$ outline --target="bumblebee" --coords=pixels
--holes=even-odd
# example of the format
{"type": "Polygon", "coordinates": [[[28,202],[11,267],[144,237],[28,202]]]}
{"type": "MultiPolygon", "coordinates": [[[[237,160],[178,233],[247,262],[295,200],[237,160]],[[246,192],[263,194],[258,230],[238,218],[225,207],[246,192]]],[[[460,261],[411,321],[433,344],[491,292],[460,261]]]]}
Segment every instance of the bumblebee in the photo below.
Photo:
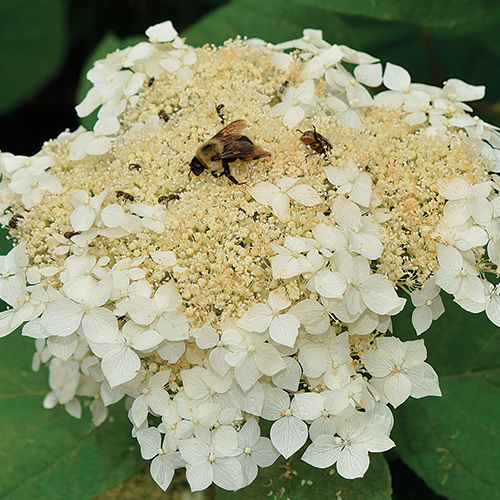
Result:
{"type": "Polygon", "coordinates": [[[244,184],[237,181],[232,175],[229,168],[229,163],[233,162],[239,159],[249,161],[272,155],[270,153],[257,146],[247,137],[241,134],[247,126],[247,121],[242,119],[230,123],[213,137],[203,144],[199,146],[194,157],[189,164],[192,173],[198,176],[206,169],[215,177],[219,177],[225,175],[229,180],[235,184],[244,184]]]}
{"type": "Polygon", "coordinates": [[[316,131],[316,129],[313,124],[313,130],[303,132],[299,130],[298,131],[302,133],[300,140],[302,142],[307,146],[308,146],[317,154],[322,155],[327,155],[331,149],[331,145],[327,139],[316,131]]]}

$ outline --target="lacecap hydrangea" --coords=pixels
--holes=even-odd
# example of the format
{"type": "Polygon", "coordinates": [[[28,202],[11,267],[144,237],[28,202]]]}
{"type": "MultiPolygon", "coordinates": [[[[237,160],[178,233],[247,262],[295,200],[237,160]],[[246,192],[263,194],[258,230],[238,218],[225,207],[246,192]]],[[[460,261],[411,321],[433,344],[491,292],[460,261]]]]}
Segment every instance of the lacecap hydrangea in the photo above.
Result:
{"type": "Polygon", "coordinates": [[[373,56],[325,41],[320,30],[305,29],[302,38],[275,45],[256,39],[231,39],[222,46],[190,47],[167,21],[145,31],[149,40],[110,54],[86,74],[93,86],[76,110],[80,118],[99,110],[93,130],[64,131],[31,158],[1,152],[1,222],[7,227],[16,246],[0,260],[0,298],[11,306],[0,314],[1,337],[22,326],[22,335],[36,339],[33,369],[48,363],[50,391],[43,402],[46,409],[62,403],[70,415],[80,419],[82,397],[90,398],[94,424],[105,421],[109,405],[119,402],[126,408],[144,458],[151,461],[151,475],[164,491],[178,468],[185,467],[192,490],[203,490],[213,483],[230,491],[243,488],[281,455],[288,458],[305,446],[301,459],[321,469],[334,465],[343,478],[361,478],[369,467],[369,453],[391,449],[392,410],[410,397],[439,396],[438,376],[427,362],[423,339],[403,342],[391,330],[391,318],[403,309],[410,295],[416,334],[422,334],[444,311],[441,288],[468,312],[484,312],[500,327],[499,290],[485,277],[488,272],[495,278],[500,260],[500,188],[498,183],[500,135],[497,128],[472,115],[468,102],[483,98],[486,89],[452,78],[439,87],[413,83],[406,69],[389,63],[385,67],[373,56]],[[223,147],[200,166],[192,161],[205,143],[218,134],[223,147]],[[270,437],[262,437],[258,419],[271,420],[270,437]],[[267,155],[250,155],[256,147],[267,155]]]}

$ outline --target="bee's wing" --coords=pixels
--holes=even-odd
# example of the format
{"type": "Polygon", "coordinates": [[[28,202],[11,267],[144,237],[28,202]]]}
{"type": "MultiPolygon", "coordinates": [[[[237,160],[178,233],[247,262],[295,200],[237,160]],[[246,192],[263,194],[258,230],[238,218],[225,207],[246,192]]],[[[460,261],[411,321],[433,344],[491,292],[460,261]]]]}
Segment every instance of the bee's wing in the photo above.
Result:
{"type": "Polygon", "coordinates": [[[241,119],[233,122],[229,124],[216,134],[212,139],[217,139],[224,143],[228,136],[241,136],[243,131],[247,126],[247,120],[241,119]]]}
{"type": "Polygon", "coordinates": [[[272,155],[272,154],[255,145],[245,140],[234,140],[227,144],[222,152],[211,159],[214,161],[221,160],[242,159],[250,160],[272,155]]]}

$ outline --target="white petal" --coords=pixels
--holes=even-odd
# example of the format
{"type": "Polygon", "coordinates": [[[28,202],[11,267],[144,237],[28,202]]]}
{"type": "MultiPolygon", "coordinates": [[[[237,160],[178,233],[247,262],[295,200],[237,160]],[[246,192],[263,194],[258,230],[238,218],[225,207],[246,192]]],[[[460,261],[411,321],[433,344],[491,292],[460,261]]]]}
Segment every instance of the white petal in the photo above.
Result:
{"type": "Polygon", "coordinates": [[[150,469],[151,475],[154,481],[160,486],[163,491],[166,491],[171,482],[174,475],[174,470],[166,461],[164,456],[158,456],[152,460],[150,469]]]}
{"type": "Polygon", "coordinates": [[[313,206],[317,204],[321,203],[321,198],[314,188],[307,185],[301,184],[292,187],[287,193],[291,198],[300,203],[307,206],[313,206]]]}
{"type": "Polygon", "coordinates": [[[67,336],[75,332],[80,324],[83,312],[82,307],[71,300],[66,298],[62,298],[51,303],[41,318],[42,326],[52,335],[67,336]]]}
{"type": "Polygon", "coordinates": [[[255,332],[264,332],[268,327],[271,322],[272,317],[272,313],[270,309],[267,305],[263,304],[255,304],[238,322],[238,326],[248,331],[255,332]]]}
{"type": "Polygon", "coordinates": [[[55,336],[50,336],[47,341],[47,346],[52,354],[60,359],[65,360],[69,359],[74,353],[78,344],[78,336],[74,333],[70,335],[65,337],[55,336]]]}
{"type": "Polygon", "coordinates": [[[122,384],[131,380],[136,376],[140,369],[141,365],[139,357],[130,349],[123,346],[116,346],[103,360],[101,365],[104,374],[112,387],[122,384]]]}
{"type": "Polygon", "coordinates": [[[333,465],[338,459],[340,455],[341,446],[340,439],[336,437],[327,435],[323,435],[318,437],[306,450],[302,458],[306,463],[318,468],[327,468],[333,465]]]}
{"type": "Polygon", "coordinates": [[[298,330],[300,326],[299,320],[291,314],[282,314],[273,318],[269,327],[269,333],[271,338],[278,343],[286,346],[293,347],[298,334],[298,330]]]}
{"type": "Polygon", "coordinates": [[[316,419],[320,417],[325,408],[325,404],[323,396],[321,394],[312,392],[306,393],[300,393],[295,395],[296,404],[302,418],[307,421],[311,421],[316,419]]]}
{"type": "Polygon", "coordinates": [[[293,416],[289,417],[285,416],[273,424],[270,431],[270,437],[273,445],[285,458],[289,458],[294,453],[300,449],[306,442],[308,434],[307,425],[301,420],[293,416]]]}
{"type": "Polygon", "coordinates": [[[240,462],[235,458],[218,458],[213,464],[213,482],[220,487],[227,490],[235,490],[240,488],[243,484],[243,474],[240,462]]]}

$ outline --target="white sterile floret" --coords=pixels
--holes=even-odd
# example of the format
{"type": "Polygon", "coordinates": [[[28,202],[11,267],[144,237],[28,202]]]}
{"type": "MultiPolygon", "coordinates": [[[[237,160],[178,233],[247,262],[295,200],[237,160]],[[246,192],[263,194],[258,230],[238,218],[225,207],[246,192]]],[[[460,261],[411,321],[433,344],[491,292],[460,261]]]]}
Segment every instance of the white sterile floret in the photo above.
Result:
{"type": "Polygon", "coordinates": [[[116,319],[113,313],[108,309],[103,307],[108,300],[112,290],[112,278],[106,278],[98,283],[89,276],[83,276],[66,283],[63,288],[66,297],[60,298],[49,304],[42,317],[42,325],[50,334],[65,337],[75,332],[81,324],[85,335],[92,340],[99,341],[101,331],[113,328],[116,324],[116,319]]]}
{"type": "Polygon", "coordinates": [[[439,296],[440,288],[435,282],[435,278],[431,278],[425,282],[421,289],[413,291],[411,295],[411,299],[415,309],[412,314],[412,323],[418,335],[419,335],[426,331],[430,326],[433,320],[437,320],[445,311],[445,309],[441,297],[439,296]]]}
{"type": "Polygon", "coordinates": [[[199,347],[204,350],[211,349],[209,356],[209,363],[214,370],[222,376],[226,374],[230,367],[227,363],[225,357],[230,352],[228,348],[236,348],[241,341],[241,336],[236,330],[228,329],[224,331],[220,336],[214,328],[210,327],[204,327],[193,330],[191,333],[199,347]]]}
{"type": "Polygon", "coordinates": [[[268,420],[275,421],[271,427],[270,436],[273,446],[287,459],[303,446],[307,439],[308,433],[307,425],[303,421],[296,405],[294,401],[290,402],[290,398],[286,392],[280,389],[270,387],[264,391],[265,395],[264,404],[262,411],[262,417],[268,420]]]}
{"type": "Polygon", "coordinates": [[[22,297],[23,299],[26,286],[26,280],[23,268],[27,263],[27,259],[24,254],[24,250],[22,246],[16,246],[11,249],[8,254],[0,256],[0,298],[12,306],[18,305],[22,297]],[[24,256],[22,260],[19,259],[24,256]]]}
{"type": "Polygon", "coordinates": [[[47,171],[55,165],[55,160],[49,156],[39,156],[29,157],[21,155],[15,155],[8,153],[2,153],[0,157],[0,165],[3,165],[3,173],[9,178],[13,178],[13,174],[18,171],[31,172],[31,174],[40,174],[47,171]]]}
{"type": "Polygon", "coordinates": [[[9,186],[13,192],[21,195],[21,200],[24,205],[28,209],[40,203],[45,192],[54,193],[58,193],[61,189],[61,184],[58,178],[46,172],[34,172],[29,169],[23,169],[15,171],[9,186]]]}
{"type": "Polygon", "coordinates": [[[331,467],[335,462],[339,475],[347,479],[362,477],[368,469],[369,463],[369,452],[384,452],[395,446],[394,442],[390,439],[375,425],[368,423],[365,415],[349,408],[333,419],[337,428],[337,436],[325,434],[317,437],[307,449],[302,458],[306,462],[318,468],[324,468],[331,467]]]}
{"type": "MultiPolygon", "coordinates": [[[[179,448],[182,458],[187,462],[186,469],[186,477],[193,492],[203,490],[207,488],[213,483],[222,488],[228,490],[236,490],[242,487],[244,481],[242,467],[238,459],[233,456],[226,456],[221,452],[216,449],[215,445],[210,445],[197,438],[192,438],[179,441],[179,448]]],[[[239,454],[237,450],[233,454],[235,455],[239,454]]]]}
{"type": "Polygon", "coordinates": [[[263,375],[272,376],[287,367],[276,347],[266,342],[267,338],[266,334],[245,332],[241,339],[240,343],[234,347],[230,347],[232,352],[226,354],[225,358],[227,363],[235,368],[235,377],[237,382],[244,391],[249,390],[258,380],[263,375]]]}
{"type": "Polygon", "coordinates": [[[367,259],[362,256],[352,257],[349,253],[336,254],[335,261],[339,271],[333,272],[326,270],[319,271],[316,280],[316,288],[319,294],[327,298],[343,298],[350,315],[359,315],[367,308],[380,315],[395,314],[403,308],[406,300],[397,296],[393,286],[389,280],[380,274],[371,274],[370,266],[367,259]]]}
{"type": "Polygon", "coordinates": [[[332,46],[321,51],[308,60],[302,74],[308,78],[317,78],[323,75],[328,75],[333,69],[337,63],[341,61],[343,54],[338,45],[332,45],[332,46]]]}
{"type": "Polygon", "coordinates": [[[174,40],[178,33],[170,20],[154,25],[148,28],[145,33],[152,43],[166,42],[170,42],[174,40]]]}
{"type": "Polygon", "coordinates": [[[304,326],[306,330],[309,334],[317,335],[325,333],[330,328],[331,312],[328,302],[323,299],[319,302],[311,299],[304,299],[291,308],[289,312],[298,318],[300,324],[304,326]]]}
{"type": "Polygon", "coordinates": [[[192,50],[178,50],[176,51],[171,51],[168,58],[165,58],[160,61],[161,66],[171,73],[175,73],[181,82],[187,82],[192,79],[194,73],[191,67],[196,61],[197,57],[195,52],[192,50]]]}
{"type": "Polygon", "coordinates": [[[92,340],[88,339],[89,344],[95,354],[102,359],[101,367],[103,372],[111,387],[114,387],[132,380],[137,374],[141,367],[141,362],[137,352],[149,352],[157,346],[163,340],[160,334],[153,330],[149,330],[145,327],[136,324],[132,321],[128,321],[120,331],[116,326],[113,328],[102,328],[98,336],[93,334],[92,340]]]}
{"type": "Polygon", "coordinates": [[[445,217],[448,224],[457,226],[465,223],[472,216],[476,222],[485,224],[490,219],[492,210],[487,198],[491,191],[491,182],[489,181],[477,184],[471,186],[467,181],[461,178],[455,177],[447,179],[440,179],[438,182],[438,189],[440,194],[450,201],[445,204],[444,213],[445,217]]]}
{"type": "Polygon", "coordinates": [[[354,76],[347,71],[343,66],[338,65],[336,69],[332,69],[325,74],[325,79],[332,89],[337,90],[344,89],[349,100],[356,100],[363,102],[370,103],[372,99],[371,95],[364,86],[377,87],[382,83],[382,66],[379,62],[378,64],[362,64],[357,66],[354,70],[354,76]]]}
{"type": "Polygon", "coordinates": [[[314,238],[319,245],[319,251],[327,258],[331,257],[334,251],[340,252],[344,252],[348,250],[348,244],[347,239],[340,229],[332,225],[321,223],[313,227],[312,231],[314,238]]]}
{"type": "Polygon", "coordinates": [[[181,303],[181,298],[173,281],[171,279],[169,282],[159,287],[156,291],[154,299],[143,296],[132,297],[125,306],[128,313],[133,320],[139,324],[144,325],[151,325],[166,339],[170,341],[180,341],[186,339],[189,327],[186,316],[179,310],[181,303]]]}
{"type": "Polygon", "coordinates": [[[198,405],[193,401],[186,397],[176,397],[178,415],[183,419],[179,421],[174,436],[177,439],[186,439],[193,435],[205,442],[209,441],[210,433],[210,429],[216,421],[221,411],[221,406],[208,403],[203,403],[198,405]]]}
{"type": "Polygon", "coordinates": [[[410,73],[404,68],[391,63],[387,63],[383,78],[383,83],[389,90],[378,93],[375,97],[375,101],[378,103],[383,103],[398,107],[405,103],[408,96],[411,95],[412,89],[415,90],[414,86],[412,87],[410,73]]]}
{"type": "Polygon", "coordinates": [[[70,200],[75,209],[71,214],[70,218],[72,227],[76,231],[87,231],[93,224],[109,191],[109,188],[105,188],[99,195],[89,198],[87,192],[83,190],[76,191],[71,195],[70,200]]]}
{"type": "Polygon", "coordinates": [[[349,382],[351,370],[349,364],[351,361],[349,343],[349,332],[344,332],[334,338],[329,347],[326,347],[321,344],[313,343],[307,344],[303,346],[299,353],[299,361],[302,366],[305,375],[313,379],[321,379],[329,389],[338,389],[345,385],[349,382]]]}
{"type": "Polygon", "coordinates": [[[301,179],[285,178],[277,180],[276,185],[266,182],[261,182],[250,188],[249,191],[256,201],[265,205],[271,206],[277,217],[285,221],[289,219],[290,213],[290,201],[293,200],[306,206],[313,206],[321,203],[321,198],[314,188],[305,184],[296,184],[301,179]]]}
{"type": "Polygon", "coordinates": [[[493,323],[497,326],[500,326],[500,286],[494,286],[490,283],[486,283],[487,289],[486,299],[487,303],[486,308],[486,314],[489,319],[493,323]]]}
{"type": "Polygon", "coordinates": [[[130,209],[136,214],[142,217],[141,221],[144,226],[145,227],[157,233],[162,233],[165,229],[165,223],[167,218],[166,213],[164,207],[158,204],[154,206],[152,206],[145,204],[135,203],[130,205],[130,209]]]}
{"type": "Polygon", "coordinates": [[[332,45],[323,39],[323,30],[307,28],[303,30],[303,35],[301,38],[283,42],[276,44],[275,48],[279,50],[285,50],[295,48],[312,53],[319,53],[318,49],[327,49],[332,45]]]}
{"type": "Polygon", "coordinates": [[[291,301],[278,289],[270,292],[267,304],[256,304],[239,320],[238,325],[252,332],[265,332],[268,328],[271,339],[280,344],[292,347],[294,346],[300,324],[298,319],[293,315],[289,313],[281,313],[282,310],[286,309],[291,305],[291,301]]]}
{"type": "MultiPolygon", "coordinates": [[[[222,408],[231,408],[235,410],[234,420],[240,419],[240,409],[241,405],[235,394],[235,389],[237,386],[234,382],[234,378],[231,372],[221,377],[217,372],[209,368],[205,369],[198,366],[196,366],[188,370],[183,370],[181,373],[185,395],[197,404],[205,403],[218,405],[222,408]]],[[[182,393],[176,396],[176,401],[180,400],[182,393]]]]}
{"type": "Polygon", "coordinates": [[[363,119],[358,109],[366,107],[371,105],[371,99],[370,102],[367,98],[361,99],[360,98],[350,99],[345,95],[341,98],[333,96],[325,97],[325,103],[336,112],[336,118],[347,127],[356,128],[362,128],[364,125],[363,119]]]}
{"type": "Polygon", "coordinates": [[[456,249],[450,246],[440,245],[438,247],[438,259],[440,267],[436,274],[436,284],[448,293],[454,295],[461,292],[469,299],[476,302],[481,302],[484,298],[484,292],[477,268],[464,258],[462,254],[456,249]]]}
{"type": "Polygon", "coordinates": [[[77,136],[71,144],[68,159],[76,161],[84,158],[88,155],[101,155],[107,153],[111,148],[112,142],[116,139],[115,135],[121,126],[115,116],[110,116],[97,121],[94,127],[94,131],[85,132],[77,136]]]}
{"type": "Polygon", "coordinates": [[[314,84],[312,80],[308,79],[302,83],[299,87],[287,86],[282,95],[282,102],[272,107],[271,111],[275,116],[279,116],[283,115],[283,123],[289,128],[293,128],[298,124],[316,108],[316,99],[314,93],[314,84]]]}
{"type": "Polygon", "coordinates": [[[73,400],[80,380],[79,362],[75,360],[70,360],[64,361],[57,358],[53,358],[50,363],[49,368],[49,385],[53,391],[47,395],[44,401],[44,408],[51,407],[50,405],[52,400],[54,406],[57,402],[61,404],[66,404],[73,400]]]}
{"type": "Polygon", "coordinates": [[[369,207],[372,190],[372,182],[368,173],[360,170],[352,160],[349,160],[347,164],[344,168],[334,167],[325,167],[325,172],[329,181],[334,185],[339,186],[336,193],[343,194],[347,194],[349,199],[365,207],[369,207]]]}
{"type": "Polygon", "coordinates": [[[303,273],[307,272],[308,266],[306,257],[300,254],[307,252],[313,248],[315,244],[314,240],[303,238],[286,236],[283,247],[273,244],[269,245],[277,254],[272,261],[273,278],[278,279],[288,279],[303,273]]]}
{"type": "Polygon", "coordinates": [[[260,428],[256,419],[252,417],[248,419],[238,433],[238,446],[237,444],[238,454],[236,457],[241,463],[243,475],[243,483],[242,488],[248,485],[256,478],[258,471],[258,467],[269,467],[278,459],[279,453],[272,444],[270,439],[265,437],[260,437],[260,428]]]}
{"type": "Polygon", "coordinates": [[[394,407],[400,406],[408,397],[420,398],[431,395],[442,396],[438,383],[438,376],[429,364],[425,363],[427,353],[423,340],[405,342],[393,337],[377,338],[376,349],[365,352],[362,356],[362,360],[369,373],[373,376],[370,383],[385,396],[394,407]]]}
{"type": "Polygon", "coordinates": [[[340,226],[347,238],[349,243],[349,251],[358,253],[371,260],[375,260],[381,256],[383,250],[383,246],[381,241],[381,226],[372,218],[366,216],[362,216],[360,208],[355,204],[342,196],[338,196],[335,200],[332,207],[332,217],[340,226]]]}
{"type": "Polygon", "coordinates": [[[139,395],[134,401],[131,408],[131,414],[134,424],[139,427],[143,424],[147,417],[149,410],[158,415],[163,415],[167,408],[168,403],[170,399],[168,392],[163,388],[167,385],[171,372],[170,368],[159,372],[152,377],[138,389],[139,395]]]}
{"type": "Polygon", "coordinates": [[[142,457],[146,460],[153,460],[150,467],[152,479],[165,491],[169,486],[174,475],[175,469],[182,467],[186,464],[182,459],[173,440],[166,435],[163,441],[163,445],[161,445],[161,435],[156,426],[137,431],[137,439],[140,445],[142,457]]]}
{"type": "Polygon", "coordinates": [[[312,442],[319,436],[325,434],[335,434],[336,428],[332,418],[335,414],[340,413],[331,404],[334,398],[331,396],[335,394],[333,391],[325,391],[320,393],[310,392],[296,394],[294,398],[302,418],[307,422],[311,423],[309,430],[309,434],[312,442]]]}

